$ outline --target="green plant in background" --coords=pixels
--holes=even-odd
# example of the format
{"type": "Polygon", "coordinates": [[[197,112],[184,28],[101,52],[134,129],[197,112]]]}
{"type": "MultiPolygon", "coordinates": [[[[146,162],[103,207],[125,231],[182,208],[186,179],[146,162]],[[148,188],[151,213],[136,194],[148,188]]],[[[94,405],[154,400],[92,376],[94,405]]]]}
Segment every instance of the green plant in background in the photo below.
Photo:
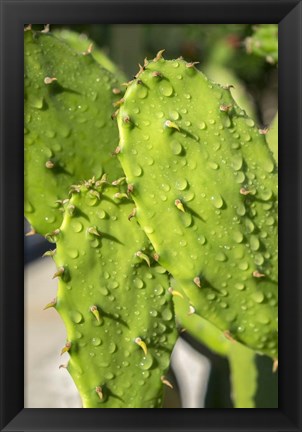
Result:
{"type": "Polygon", "coordinates": [[[258,56],[265,58],[268,63],[274,64],[278,63],[278,37],[277,39],[278,31],[278,24],[262,24],[254,27],[254,32],[252,36],[247,38],[245,42],[246,44],[246,48],[248,53],[253,53],[258,56]]]}
{"type": "Polygon", "coordinates": [[[68,369],[81,395],[84,407],[161,407],[163,384],[170,385],[166,377],[171,352],[176,339],[176,321],[207,346],[230,360],[232,372],[233,396],[236,407],[256,407],[257,375],[256,352],[269,355],[277,365],[277,176],[276,165],[266,143],[264,130],[258,130],[253,121],[237,105],[231,96],[230,87],[216,85],[197,70],[193,62],[162,60],[162,51],[151,61],[146,60],[124,95],[120,86],[123,75],[101,51],[92,49],[90,40],[69,31],[56,31],[55,37],[46,30],[40,32],[26,28],[25,37],[25,214],[35,230],[57,245],[56,251],[46,252],[56,260],[59,285],[56,299],[46,307],[56,307],[66,325],[67,339],[62,351],[70,354],[68,369]],[[243,371],[239,361],[244,363],[247,373],[243,371]],[[118,115],[119,131],[114,120],[118,115]]]}

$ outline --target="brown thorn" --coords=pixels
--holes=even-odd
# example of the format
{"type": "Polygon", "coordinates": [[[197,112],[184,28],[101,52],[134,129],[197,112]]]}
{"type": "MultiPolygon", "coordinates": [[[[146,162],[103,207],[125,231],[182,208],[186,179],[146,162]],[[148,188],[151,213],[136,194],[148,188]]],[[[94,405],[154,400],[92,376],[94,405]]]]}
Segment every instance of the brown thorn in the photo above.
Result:
{"type": "Polygon", "coordinates": [[[160,378],[163,384],[167,386],[172,389],[173,389],[173,386],[169,380],[168,379],[167,380],[165,376],[161,376],[161,378],[160,378]]]}
{"type": "Polygon", "coordinates": [[[230,342],[235,343],[236,343],[236,341],[232,336],[229,330],[227,330],[223,332],[223,334],[227,340],[228,339],[230,342]]]}
{"type": "Polygon", "coordinates": [[[26,233],[25,236],[27,237],[32,236],[36,234],[36,230],[34,228],[30,228],[32,229],[26,233]]]}

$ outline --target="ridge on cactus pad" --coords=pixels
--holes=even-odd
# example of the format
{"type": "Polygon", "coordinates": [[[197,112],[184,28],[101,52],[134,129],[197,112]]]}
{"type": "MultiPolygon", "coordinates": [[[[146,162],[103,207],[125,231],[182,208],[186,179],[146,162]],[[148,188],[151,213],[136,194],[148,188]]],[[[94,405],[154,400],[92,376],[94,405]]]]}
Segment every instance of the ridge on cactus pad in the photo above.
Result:
{"type": "Polygon", "coordinates": [[[25,215],[36,231],[43,235],[50,233],[59,227],[62,221],[62,201],[68,193],[70,185],[95,175],[99,176],[108,169],[112,178],[121,177],[122,171],[113,159],[112,154],[118,142],[117,126],[111,121],[112,105],[119,97],[114,93],[119,84],[111,73],[99,65],[89,53],[78,54],[64,42],[51,34],[26,30],[24,34],[25,62],[24,94],[25,98],[24,138],[25,142],[25,215]]]}
{"type": "Polygon", "coordinates": [[[160,51],[153,61],[146,61],[134,80],[129,84],[119,109],[118,120],[120,134],[119,157],[129,183],[132,187],[137,219],[153,244],[159,262],[175,277],[175,290],[183,289],[197,313],[240,342],[255,350],[276,358],[278,354],[277,224],[277,167],[264,137],[254,123],[236,103],[232,97],[230,87],[222,87],[210,81],[194,67],[194,63],[187,63],[181,59],[165,61],[160,51]]]}
{"type": "Polygon", "coordinates": [[[67,340],[62,352],[68,351],[70,358],[67,368],[77,386],[85,408],[152,408],[161,406],[164,376],[169,366],[170,355],[176,339],[174,313],[167,272],[152,259],[153,250],[146,236],[134,220],[129,222],[128,218],[134,204],[126,198],[121,179],[117,182],[118,186],[109,185],[104,177],[100,180],[91,179],[80,185],[73,185],[71,199],[66,201],[63,222],[53,241],[58,244],[54,257],[58,270],[55,275],[60,280],[56,301],[54,305],[64,321],[67,331],[67,340]]]}

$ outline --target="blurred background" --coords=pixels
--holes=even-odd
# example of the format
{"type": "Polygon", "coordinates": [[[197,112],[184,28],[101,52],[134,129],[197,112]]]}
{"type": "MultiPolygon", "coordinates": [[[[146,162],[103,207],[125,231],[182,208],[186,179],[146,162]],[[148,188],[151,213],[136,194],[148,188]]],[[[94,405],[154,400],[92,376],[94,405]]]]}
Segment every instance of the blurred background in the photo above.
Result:
{"type": "MultiPolygon", "coordinates": [[[[188,61],[199,62],[198,68],[214,81],[224,85],[233,85],[232,94],[238,103],[258,124],[261,129],[269,127],[273,153],[277,159],[278,128],[277,124],[278,78],[277,59],[278,49],[277,25],[226,24],[136,25],[97,25],[51,26],[51,30],[61,37],[69,38],[68,29],[77,32],[75,45],[83,47],[83,51],[93,42],[96,52],[95,56],[100,55],[105,67],[118,73],[128,82],[138,70],[138,63],[143,63],[145,57],[152,59],[159,50],[166,49],[165,58],[170,59],[182,56],[188,61]]],[[[65,342],[65,330],[60,318],[54,309],[43,311],[43,307],[56,295],[56,280],[51,279],[56,267],[50,257],[41,258],[42,254],[54,246],[38,235],[25,236],[25,408],[71,408],[82,407],[76,389],[67,371],[59,366],[67,361],[68,354],[60,358],[59,353],[65,342]]],[[[243,368],[244,373],[253,375],[249,389],[242,389],[242,379],[232,372],[232,357],[213,349],[185,331],[179,339],[173,352],[169,378],[174,388],[165,390],[165,408],[202,408],[263,407],[274,408],[278,407],[278,373],[272,374],[272,360],[263,356],[254,356],[252,371],[243,368]]],[[[25,233],[31,230],[25,220],[25,233]]],[[[33,26],[40,30],[44,26],[33,26]]]]}

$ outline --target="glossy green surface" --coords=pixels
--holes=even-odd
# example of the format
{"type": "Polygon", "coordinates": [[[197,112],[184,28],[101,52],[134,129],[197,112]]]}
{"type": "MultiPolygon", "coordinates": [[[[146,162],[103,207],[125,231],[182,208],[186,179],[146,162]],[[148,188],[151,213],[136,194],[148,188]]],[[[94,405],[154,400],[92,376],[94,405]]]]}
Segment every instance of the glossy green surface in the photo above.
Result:
{"type": "Polygon", "coordinates": [[[133,196],[137,209],[137,219],[151,241],[159,257],[159,261],[174,277],[177,285],[183,289],[198,313],[223,331],[228,331],[235,339],[257,351],[265,353],[274,358],[278,356],[277,322],[277,167],[263,135],[258,131],[253,120],[241,110],[233,99],[230,90],[211,82],[192,65],[180,59],[169,61],[161,59],[159,53],[128,87],[118,117],[121,152],[119,156],[129,184],[133,185],[133,196]]]}

